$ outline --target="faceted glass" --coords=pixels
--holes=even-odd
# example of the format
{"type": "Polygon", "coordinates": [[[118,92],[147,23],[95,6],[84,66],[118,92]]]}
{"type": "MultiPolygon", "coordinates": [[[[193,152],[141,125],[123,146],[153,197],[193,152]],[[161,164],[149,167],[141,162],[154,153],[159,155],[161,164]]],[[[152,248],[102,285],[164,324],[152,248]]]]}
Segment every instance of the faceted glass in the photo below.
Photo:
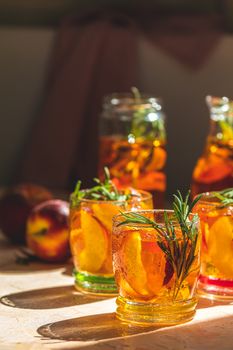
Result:
{"type": "Polygon", "coordinates": [[[215,194],[210,192],[202,195],[201,199],[195,206],[194,211],[199,215],[201,224],[202,236],[201,263],[201,272],[200,279],[198,284],[200,293],[210,298],[221,299],[233,299],[233,206],[228,206],[222,207],[218,198],[216,198],[215,194]]]}
{"type": "Polygon", "coordinates": [[[190,214],[190,218],[194,219],[188,230],[188,234],[193,240],[184,237],[180,227],[174,216],[174,211],[166,211],[167,217],[172,220],[172,234],[167,229],[163,210],[138,211],[138,213],[149,219],[153,219],[157,222],[164,233],[161,235],[159,230],[144,224],[122,224],[125,216],[119,215],[114,218],[113,233],[113,264],[116,282],[119,289],[119,296],[117,299],[117,317],[124,321],[142,324],[146,323],[161,324],[167,325],[180,323],[188,321],[192,319],[194,315],[197,302],[196,295],[196,289],[200,267],[200,240],[199,219],[197,215],[190,214]]]}
{"type": "Polygon", "coordinates": [[[151,209],[153,206],[151,194],[145,191],[134,191],[134,195],[129,201],[91,200],[83,198],[77,206],[71,207],[70,212],[70,244],[75,270],[75,282],[77,289],[86,292],[98,294],[115,294],[117,290],[113,274],[112,261],[112,217],[120,212],[119,211],[131,210],[135,211],[139,209],[151,209]]]}

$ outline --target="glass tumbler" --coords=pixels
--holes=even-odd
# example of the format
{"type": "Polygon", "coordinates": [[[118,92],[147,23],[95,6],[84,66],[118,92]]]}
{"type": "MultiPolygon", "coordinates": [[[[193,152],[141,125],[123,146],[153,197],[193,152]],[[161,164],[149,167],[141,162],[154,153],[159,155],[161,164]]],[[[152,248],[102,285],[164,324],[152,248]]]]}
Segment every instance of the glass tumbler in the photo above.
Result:
{"type": "Polygon", "coordinates": [[[233,300],[233,205],[227,205],[223,206],[220,201],[216,196],[217,192],[208,192],[203,194],[201,198],[194,208],[194,211],[199,215],[201,224],[202,236],[201,263],[201,272],[198,285],[199,293],[209,298],[214,299],[225,300],[229,299],[233,300]]]}
{"type": "Polygon", "coordinates": [[[141,216],[157,223],[156,229],[152,224],[140,223],[130,223],[126,220],[123,213],[113,217],[113,264],[116,282],[119,289],[119,295],[117,300],[116,316],[123,321],[141,324],[148,324],[169,325],[182,323],[191,320],[194,316],[197,303],[196,290],[200,267],[200,232],[198,215],[190,214],[186,232],[184,232],[174,216],[174,211],[155,210],[137,211],[141,216]],[[165,221],[168,217],[170,224],[165,221]]]}
{"type": "Polygon", "coordinates": [[[152,198],[151,194],[145,191],[131,191],[135,194],[127,201],[98,200],[84,199],[80,200],[79,204],[70,208],[70,245],[75,269],[74,272],[76,288],[83,292],[97,294],[117,294],[117,289],[114,278],[112,264],[112,217],[120,212],[118,211],[145,209],[149,209],[153,208],[152,198]]]}

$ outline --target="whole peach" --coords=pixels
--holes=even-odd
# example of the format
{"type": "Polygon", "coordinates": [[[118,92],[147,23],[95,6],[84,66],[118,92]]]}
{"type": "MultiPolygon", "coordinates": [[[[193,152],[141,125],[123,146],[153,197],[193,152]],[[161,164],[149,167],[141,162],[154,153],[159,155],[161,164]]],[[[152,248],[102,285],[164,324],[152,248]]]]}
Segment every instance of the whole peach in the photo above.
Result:
{"type": "Polygon", "coordinates": [[[28,184],[19,184],[13,187],[8,188],[3,194],[0,200],[0,227],[4,235],[9,238],[12,242],[17,243],[25,243],[26,223],[28,217],[33,207],[38,204],[44,201],[48,200],[52,198],[52,193],[45,188],[34,184],[28,184]]]}
{"type": "Polygon", "coordinates": [[[70,256],[69,243],[69,228],[68,224],[69,212],[69,203],[65,201],[57,199],[52,199],[34,207],[29,216],[27,222],[26,235],[28,247],[33,251],[36,256],[45,261],[50,262],[63,262],[70,256]]]}

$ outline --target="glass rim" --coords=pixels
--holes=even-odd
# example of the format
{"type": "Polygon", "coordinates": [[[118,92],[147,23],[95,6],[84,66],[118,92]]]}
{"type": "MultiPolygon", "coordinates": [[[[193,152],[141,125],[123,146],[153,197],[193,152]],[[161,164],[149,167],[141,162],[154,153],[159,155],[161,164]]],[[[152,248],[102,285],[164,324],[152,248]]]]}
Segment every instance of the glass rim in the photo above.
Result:
{"type": "Polygon", "coordinates": [[[222,114],[224,114],[231,117],[233,116],[233,100],[225,96],[219,96],[207,95],[206,98],[206,102],[208,106],[213,113],[222,114]]]}
{"type": "MultiPolygon", "coordinates": [[[[174,213],[174,210],[170,209],[147,209],[143,210],[139,209],[141,210],[131,211],[133,210],[125,211],[123,213],[115,214],[112,219],[114,224],[119,218],[124,216],[123,214],[137,213],[137,214],[141,215],[148,213],[148,214],[151,213],[155,214],[158,213],[166,213],[170,214],[174,213]]],[[[195,219],[195,223],[199,221],[199,215],[198,217],[197,213],[190,213],[189,216],[195,219]]],[[[176,218],[174,219],[177,221],[175,221],[173,226],[180,226],[176,218]]],[[[160,222],[161,220],[157,223],[163,225],[164,225],[164,222],[160,222]]],[[[145,225],[146,227],[146,223],[141,225],[145,225]]],[[[136,223],[135,225],[137,225],[136,223]]]]}
{"type": "Polygon", "coordinates": [[[161,97],[157,97],[147,94],[143,94],[139,96],[141,97],[136,97],[131,93],[126,92],[123,92],[119,93],[114,93],[104,96],[103,101],[103,105],[105,109],[105,110],[109,108],[115,107],[118,110],[122,112],[125,111],[132,110],[142,108],[146,110],[148,109],[152,109],[156,111],[161,113],[162,112],[163,104],[161,97]]]}
{"type": "Polygon", "coordinates": [[[104,96],[103,101],[105,103],[111,103],[116,106],[122,105],[123,104],[127,102],[127,104],[132,105],[144,105],[156,103],[160,105],[161,108],[162,106],[162,99],[161,97],[157,97],[149,94],[141,94],[139,98],[135,98],[133,94],[129,92],[117,92],[109,94],[108,94],[104,96]]]}
{"type": "MultiPolygon", "coordinates": [[[[199,194],[195,196],[195,198],[199,195],[201,195],[201,197],[199,201],[198,201],[196,205],[198,206],[201,203],[205,204],[207,206],[211,207],[215,207],[217,206],[215,205],[220,203],[220,201],[214,194],[214,192],[219,192],[217,191],[208,191],[199,194]],[[214,201],[210,201],[207,199],[217,199],[214,201]]],[[[231,206],[233,205],[229,205],[224,208],[232,207],[231,206]]]]}
{"type": "MultiPolygon", "coordinates": [[[[111,204],[122,203],[120,204],[127,202],[127,203],[133,200],[133,198],[137,198],[141,201],[152,200],[152,194],[148,191],[136,189],[133,189],[143,195],[141,196],[133,195],[132,197],[127,200],[121,199],[123,200],[115,200],[105,199],[107,200],[90,199],[84,198],[80,199],[80,204],[81,202],[88,203],[92,203],[94,204],[99,203],[97,204],[104,203],[113,203],[111,204]]],[[[89,189],[84,189],[79,192],[84,192],[89,189]]],[[[71,199],[72,193],[70,196],[70,201],[71,199]]],[[[120,189],[119,192],[121,192],[120,189]]]]}

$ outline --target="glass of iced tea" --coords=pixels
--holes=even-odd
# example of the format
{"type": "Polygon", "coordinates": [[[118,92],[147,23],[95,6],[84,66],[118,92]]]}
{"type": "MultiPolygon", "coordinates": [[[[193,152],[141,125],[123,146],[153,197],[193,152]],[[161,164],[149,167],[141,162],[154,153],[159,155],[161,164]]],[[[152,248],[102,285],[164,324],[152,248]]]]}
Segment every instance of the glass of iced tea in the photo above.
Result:
{"type": "Polygon", "coordinates": [[[198,285],[199,293],[208,298],[214,299],[225,300],[229,299],[233,300],[233,188],[216,192],[210,192],[204,193],[199,201],[194,208],[194,211],[199,215],[201,224],[202,236],[201,263],[201,272],[198,285]]]}
{"type": "Polygon", "coordinates": [[[107,165],[113,179],[119,188],[123,188],[131,186],[135,188],[150,191],[154,197],[154,204],[156,208],[162,208],[164,205],[164,195],[166,188],[166,180],[165,167],[167,155],[166,150],[166,137],[164,115],[161,100],[157,98],[138,94],[122,93],[118,94],[113,94],[105,97],[103,105],[103,111],[101,115],[100,122],[99,153],[99,176],[103,177],[103,167],[107,165]]]}
{"type": "Polygon", "coordinates": [[[113,236],[113,262],[115,277],[119,290],[116,313],[117,317],[123,321],[141,324],[155,324],[168,325],[181,323],[191,320],[194,316],[197,302],[196,293],[196,287],[198,279],[200,266],[200,241],[199,218],[194,214],[189,214],[184,225],[179,221],[173,211],[155,210],[134,212],[125,212],[114,217],[113,236]]]}
{"type": "Polygon", "coordinates": [[[84,292],[96,294],[117,294],[117,289],[113,273],[112,262],[112,217],[120,212],[118,211],[145,209],[153,207],[152,198],[151,194],[145,191],[138,191],[132,189],[114,193],[115,189],[111,187],[111,183],[106,182],[87,190],[79,190],[73,193],[71,197],[70,218],[70,244],[75,270],[74,272],[76,288],[84,292]]]}

